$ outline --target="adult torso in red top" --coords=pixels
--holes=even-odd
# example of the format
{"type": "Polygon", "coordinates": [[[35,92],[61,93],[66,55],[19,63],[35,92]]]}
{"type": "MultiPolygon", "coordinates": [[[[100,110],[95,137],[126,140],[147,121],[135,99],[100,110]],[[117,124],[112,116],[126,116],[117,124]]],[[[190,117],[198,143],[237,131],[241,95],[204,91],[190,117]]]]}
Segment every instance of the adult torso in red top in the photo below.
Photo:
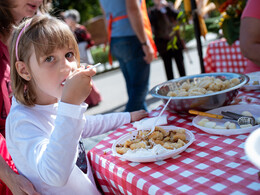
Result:
{"type": "Polygon", "coordinates": [[[5,125],[5,121],[8,114],[10,110],[11,104],[11,98],[10,94],[11,94],[10,74],[10,59],[8,50],[7,46],[0,41],[0,67],[1,65],[0,72],[0,86],[1,84],[0,93],[0,134],[1,132],[4,136],[5,125]]]}

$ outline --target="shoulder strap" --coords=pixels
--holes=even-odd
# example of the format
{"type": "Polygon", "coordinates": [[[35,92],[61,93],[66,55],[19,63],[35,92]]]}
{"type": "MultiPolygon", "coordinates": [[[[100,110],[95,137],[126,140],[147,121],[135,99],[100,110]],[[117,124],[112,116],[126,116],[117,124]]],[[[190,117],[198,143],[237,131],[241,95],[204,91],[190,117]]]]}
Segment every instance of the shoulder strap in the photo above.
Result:
{"type": "MultiPolygon", "coordinates": [[[[118,16],[114,18],[113,19],[112,14],[110,14],[110,17],[108,23],[108,28],[107,30],[108,34],[108,38],[109,46],[111,42],[112,28],[112,23],[118,21],[122,19],[124,19],[128,17],[127,15],[119,16],[118,16]]],[[[108,58],[110,65],[112,65],[112,57],[110,47],[109,50],[108,58]]]]}
{"type": "MultiPolygon", "coordinates": [[[[145,30],[145,32],[149,40],[149,41],[153,48],[154,52],[154,56],[156,59],[157,55],[157,49],[155,43],[153,39],[152,30],[150,22],[147,11],[146,5],[146,1],[144,0],[142,0],[141,7],[143,17],[143,21],[145,30]]],[[[128,17],[127,15],[119,16],[118,16],[114,18],[113,19],[112,14],[110,14],[110,17],[108,23],[108,38],[109,46],[111,42],[112,24],[112,23],[122,19],[124,19],[128,17]]],[[[112,57],[110,49],[109,48],[109,52],[108,56],[109,62],[112,66],[112,57]]]]}
{"type": "Polygon", "coordinates": [[[150,21],[148,15],[146,5],[146,1],[144,0],[142,0],[141,7],[142,12],[143,16],[143,19],[145,31],[147,36],[149,40],[151,45],[152,45],[154,52],[154,57],[157,58],[157,49],[154,41],[153,38],[152,30],[150,21]]]}

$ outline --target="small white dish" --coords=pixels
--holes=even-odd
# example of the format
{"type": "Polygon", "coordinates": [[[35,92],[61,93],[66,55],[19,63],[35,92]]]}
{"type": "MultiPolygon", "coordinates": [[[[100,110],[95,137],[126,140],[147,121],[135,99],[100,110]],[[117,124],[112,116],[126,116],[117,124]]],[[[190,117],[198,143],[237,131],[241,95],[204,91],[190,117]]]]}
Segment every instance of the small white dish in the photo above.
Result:
{"type": "Polygon", "coordinates": [[[257,129],[251,133],[246,140],[245,145],[245,152],[250,162],[255,165],[259,170],[260,168],[260,128],[257,129]]]}
{"type": "Polygon", "coordinates": [[[260,84],[255,85],[253,83],[258,81],[260,83],[260,71],[256,72],[254,72],[246,74],[250,79],[248,83],[242,87],[244,88],[242,89],[249,90],[260,90],[260,84]]]}
{"type": "MultiPolygon", "coordinates": [[[[119,157],[124,160],[127,160],[133,162],[153,162],[157,161],[162,160],[173,157],[179,154],[184,151],[192,144],[195,139],[195,138],[194,134],[190,131],[186,129],[186,139],[190,141],[182,147],[174,150],[169,150],[171,151],[162,154],[156,155],[150,154],[152,155],[146,156],[127,156],[121,155],[116,152],[116,147],[118,144],[122,144],[127,140],[133,138],[134,135],[137,135],[138,131],[138,130],[132,132],[124,135],[119,138],[113,143],[112,148],[113,155],[119,157]]],[[[184,128],[173,126],[159,126],[161,127],[165,130],[167,131],[177,129],[184,129],[184,128]]]]}
{"type": "MultiPolygon", "coordinates": [[[[211,121],[216,122],[216,125],[220,126],[224,126],[224,123],[230,120],[225,119],[218,119],[202,116],[197,116],[193,119],[192,123],[193,125],[194,126],[209,134],[224,135],[233,135],[249,133],[253,131],[259,127],[259,125],[251,126],[253,127],[244,128],[240,128],[238,124],[234,121],[230,121],[235,123],[237,128],[235,129],[221,129],[209,128],[198,125],[198,122],[202,120],[204,118],[206,118],[211,121]]],[[[221,115],[221,111],[228,111],[240,114],[244,111],[249,111],[255,118],[260,117],[260,105],[251,104],[247,104],[245,105],[235,105],[222,107],[208,111],[207,110],[208,113],[217,114],[221,115]]]]}

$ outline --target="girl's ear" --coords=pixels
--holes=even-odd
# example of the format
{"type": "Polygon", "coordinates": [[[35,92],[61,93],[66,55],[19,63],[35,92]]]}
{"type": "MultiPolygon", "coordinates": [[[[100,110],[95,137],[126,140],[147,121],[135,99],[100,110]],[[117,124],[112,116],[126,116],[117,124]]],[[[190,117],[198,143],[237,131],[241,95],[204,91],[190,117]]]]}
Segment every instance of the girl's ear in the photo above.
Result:
{"type": "Polygon", "coordinates": [[[27,81],[30,81],[31,79],[31,75],[25,63],[21,61],[17,61],[15,64],[16,69],[18,73],[21,77],[27,81]]]}

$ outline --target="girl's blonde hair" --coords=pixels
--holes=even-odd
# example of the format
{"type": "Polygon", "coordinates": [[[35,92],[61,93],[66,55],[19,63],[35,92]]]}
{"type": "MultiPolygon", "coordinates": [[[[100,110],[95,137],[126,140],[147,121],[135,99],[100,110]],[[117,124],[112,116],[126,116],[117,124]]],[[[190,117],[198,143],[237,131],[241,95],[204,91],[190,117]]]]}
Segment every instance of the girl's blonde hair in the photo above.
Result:
{"type": "Polygon", "coordinates": [[[17,60],[16,57],[16,53],[17,52],[19,61],[23,61],[26,65],[30,72],[29,60],[33,52],[35,52],[38,63],[41,56],[46,56],[50,54],[57,49],[61,49],[65,47],[70,47],[74,48],[75,57],[79,66],[80,59],[77,41],[69,27],[62,21],[56,18],[48,16],[41,15],[39,16],[34,16],[33,18],[26,20],[17,27],[14,31],[10,47],[11,69],[11,83],[13,94],[17,101],[25,105],[30,106],[35,105],[36,97],[35,92],[33,88],[33,78],[29,81],[22,78],[17,72],[15,64],[17,60]],[[19,34],[23,28],[25,28],[20,37],[18,41],[18,46],[16,51],[16,46],[17,39],[19,34]],[[31,24],[27,27],[24,26],[29,22],[31,24]]]}

